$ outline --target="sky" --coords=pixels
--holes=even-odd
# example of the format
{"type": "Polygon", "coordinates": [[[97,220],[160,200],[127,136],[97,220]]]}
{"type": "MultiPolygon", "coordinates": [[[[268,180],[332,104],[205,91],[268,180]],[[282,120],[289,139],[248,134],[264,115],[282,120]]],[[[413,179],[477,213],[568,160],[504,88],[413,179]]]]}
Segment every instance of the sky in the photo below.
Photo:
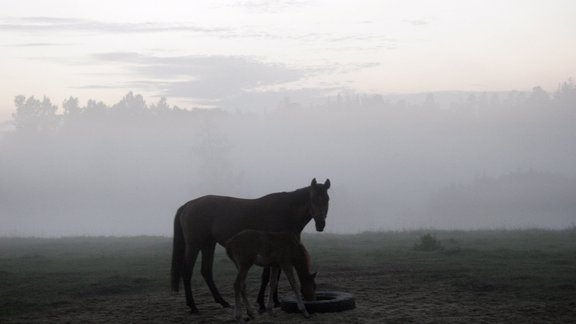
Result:
{"type": "Polygon", "coordinates": [[[303,1],[298,0],[184,1],[58,0],[54,1],[32,0],[11,1],[0,0],[0,122],[10,119],[14,110],[13,97],[20,95],[51,98],[57,105],[70,96],[79,98],[81,103],[93,98],[112,105],[130,91],[141,94],[152,103],[162,96],[184,108],[270,105],[284,97],[294,97],[305,93],[310,100],[340,91],[349,90],[367,93],[410,93],[453,90],[482,91],[529,90],[536,85],[553,92],[560,83],[576,75],[576,2],[569,0],[482,0],[337,1],[331,0],[303,1]]]}

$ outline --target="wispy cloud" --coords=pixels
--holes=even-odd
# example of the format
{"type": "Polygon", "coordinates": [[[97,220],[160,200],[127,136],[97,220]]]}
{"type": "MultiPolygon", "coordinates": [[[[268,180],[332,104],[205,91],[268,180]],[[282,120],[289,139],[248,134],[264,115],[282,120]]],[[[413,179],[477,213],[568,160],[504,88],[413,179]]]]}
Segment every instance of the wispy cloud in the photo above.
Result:
{"type": "MultiPolygon", "coordinates": [[[[97,89],[110,87],[132,89],[144,89],[166,97],[187,100],[201,105],[219,107],[225,109],[258,110],[276,108],[286,98],[300,102],[316,102],[328,94],[344,89],[335,84],[310,88],[298,88],[295,83],[326,72],[337,72],[341,66],[303,68],[287,66],[283,64],[265,62],[252,57],[232,56],[195,56],[159,57],[127,52],[99,53],[93,57],[96,61],[107,64],[114,63],[123,65],[127,72],[134,75],[133,80],[115,85],[89,85],[82,88],[97,89]]],[[[374,64],[367,64],[356,68],[365,68],[374,64]]]]}
{"type": "Polygon", "coordinates": [[[70,88],[77,89],[111,89],[126,88],[126,86],[124,85],[119,84],[113,85],[105,85],[93,84],[95,85],[90,85],[74,86],[70,88]]]}
{"type": "Polygon", "coordinates": [[[234,6],[253,11],[260,11],[269,13],[278,12],[291,8],[300,8],[310,4],[310,2],[295,0],[242,0],[240,1],[236,1],[231,4],[234,6]]]}
{"type": "Polygon", "coordinates": [[[357,35],[349,35],[333,36],[327,39],[331,42],[348,42],[353,41],[368,42],[372,41],[373,42],[382,42],[391,43],[391,44],[397,41],[384,35],[382,35],[355,34],[357,35]]]}
{"type": "Polygon", "coordinates": [[[145,79],[146,85],[152,80],[165,95],[169,96],[214,99],[236,95],[262,87],[283,84],[300,80],[316,72],[314,69],[296,68],[286,66],[282,64],[265,62],[250,57],[230,56],[192,56],[164,57],[148,56],[135,53],[103,53],[92,56],[97,60],[108,63],[112,62],[124,64],[128,72],[145,79]]]}
{"type": "MultiPolygon", "coordinates": [[[[0,17],[0,33],[5,32],[43,33],[56,32],[63,33],[86,32],[114,34],[161,33],[181,32],[208,35],[222,39],[251,39],[282,42],[288,41],[317,44],[323,43],[328,44],[335,44],[339,46],[358,46],[354,43],[362,43],[362,48],[370,47],[375,48],[396,48],[397,41],[384,35],[376,33],[331,33],[327,32],[315,33],[279,33],[257,26],[210,27],[197,25],[185,22],[163,23],[154,22],[132,23],[123,23],[71,18],[39,17],[0,17]]],[[[26,44],[16,45],[24,47],[41,46],[50,46],[63,45],[38,42],[26,44]]],[[[275,6],[295,6],[300,2],[280,1],[275,6]]],[[[265,1],[254,1],[253,5],[265,5],[265,1]]],[[[241,3],[242,6],[249,6],[252,4],[241,3]]]]}
{"type": "Polygon", "coordinates": [[[429,25],[430,23],[430,21],[425,19],[410,19],[404,21],[415,26],[422,26],[429,25]]]}
{"type": "Polygon", "coordinates": [[[70,32],[79,31],[87,31],[111,33],[140,33],[163,32],[173,32],[178,31],[185,32],[208,33],[218,33],[230,31],[228,29],[204,27],[185,23],[170,24],[160,23],[123,23],[105,22],[93,20],[69,18],[39,17],[20,17],[16,18],[0,18],[0,31],[11,32],[17,31],[22,32],[41,32],[64,31],[70,32]]]}
{"type": "Polygon", "coordinates": [[[2,45],[0,46],[7,47],[46,47],[65,46],[71,46],[74,44],[58,43],[53,43],[47,42],[43,43],[37,42],[39,43],[30,43],[10,44],[2,45]]]}

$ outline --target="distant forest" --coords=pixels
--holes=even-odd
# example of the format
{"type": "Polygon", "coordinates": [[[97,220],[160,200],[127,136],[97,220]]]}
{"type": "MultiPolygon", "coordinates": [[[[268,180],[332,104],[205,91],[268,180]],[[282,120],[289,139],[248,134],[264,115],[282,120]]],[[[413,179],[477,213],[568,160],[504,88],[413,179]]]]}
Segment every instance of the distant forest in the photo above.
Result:
{"type": "Polygon", "coordinates": [[[440,98],[442,94],[419,95],[415,101],[392,96],[343,93],[327,98],[323,104],[303,106],[286,99],[276,108],[260,114],[214,109],[184,109],[170,105],[165,98],[149,105],[141,95],[130,92],[116,104],[110,106],[91,99],[83,106],[73,96],[57,106],[47,98],[16,96],[12,128],[0,136],[0,235],[145,234],[169,234],[172,216],[179,205],[192,198],[209,193],[254,197],[277,191],[293,190],[308,184],[313,177],[331,179],[333,184],[328,230],[339,232],[432,227],[444,228],[563,227],[576,225],[576,87],[571,80],[561,84],[555,92],[549,93],[538,87],[529,92],[476,93],[451,101],[440,98]]]}
{"type": "MultiPolygon", "coordinates": [[[[506,92],[486,92],[469,94],[466,99],[440,105],[436,102],[434,92],[425,96],[419,95],[394,95],[387,96],[342,92],[333,97],[327,97],[324,104],[315,105],[312,109],[357,108],[397,109],[424,108],[428,110],[442,108],[451,111],[463,109],[475,109],[477,114],[484,113],[488,110],[498,110],[503,113],[519,109],[524,111],[532,109],[555,110],[563,109],[574,110],[576,103],[576,87],[571,79],[560,85],[556,92],[548,93],[540,87],[534,87],[531,92],[510,91],[506,92]],[[424,98],[420,103],[414,104],[409,103],[406,99],[411,97],[424,98]]],[[[157,103],[147,104],[142,96],[130,92],[116,104],[109,106],[101,101],[90,99],[85,106],[80,106],[78,98],[71,97],[65,100],[60,107],[51,102],[49,98],[45,97],[41,100],[34,97],[18,96],[14,100],[16,111],[13,115],[13,124],[18,132],[33,133],[58,130],[72,124],[81,124],[88,121],[93,122],[106,122],[110,120],[123,120],[123,122],[138,122],[138,117],[147,116],[160,116],[168,114],[190,114],[211,111],[220,111],[216,109],[183,109],[177,106],[170,106],[164,96],[157,103]]],[[[279,109],[302,108],[300,104],[291,102],[289,98],[285,98],[279,105],[279,109]]]]}

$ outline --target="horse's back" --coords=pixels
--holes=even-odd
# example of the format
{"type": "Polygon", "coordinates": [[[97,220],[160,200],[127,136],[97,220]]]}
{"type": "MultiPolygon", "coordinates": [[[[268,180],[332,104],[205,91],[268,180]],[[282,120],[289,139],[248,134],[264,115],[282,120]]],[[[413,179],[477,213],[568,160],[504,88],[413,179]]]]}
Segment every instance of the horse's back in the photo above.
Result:
{"type": "Polygon", "coordinates": [[[276,193],[253,199],[248,199],[225,196],[211,195],[203,196],[192,200],[183,205],[179,214],[180,222],[190,238],[200,242],[210,239],[223,244],[233,236],[243,230],[250,229],[269,231],[294,231],[294,227],[290,220],[290,215],[293,211],[287,193],[276,193]]]}
{"type": "Polygon", "coordinates": [[[244,229],[252,227],[248,220],[255,214],[255,203],[253,199],[245,199],[225,196],[207,195],[189,201],[181,207],[181,211],[178,216],[183,228],[187,232],[190,239],[199,240],[203,241],[209,238],[213,239],[221,243],[228,239],[235,234],[244,229]]]}
{"type": "Polygon", "coordinates": [[[245,199],[225,196],[207,195],[189,201],[182,206],[184,217],[196,219],[206,217],[212,217],[224,214],[237,213],[243,209],[250,205],[250,199],[245,199]]]}

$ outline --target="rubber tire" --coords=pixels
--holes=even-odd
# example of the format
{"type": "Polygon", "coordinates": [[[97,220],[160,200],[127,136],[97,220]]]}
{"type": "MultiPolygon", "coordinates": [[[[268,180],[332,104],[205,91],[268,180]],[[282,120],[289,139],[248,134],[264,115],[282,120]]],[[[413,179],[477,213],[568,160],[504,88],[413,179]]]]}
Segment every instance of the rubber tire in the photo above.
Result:
{"type": "MultiPolygon", "coordinates": [[[[316,313],[339,312],[354,309],[355,307],[355,300],[352,294],[344,292],[334,291],[317,291],[316,295],[319,300],[313,301],[304,301],[305,307],[309,313],[316,313]]],[[[295,297],[293,295],[287,296],[281,299],[281,309],[286,312],[291,313],[299,312],[295,297]]]]}

